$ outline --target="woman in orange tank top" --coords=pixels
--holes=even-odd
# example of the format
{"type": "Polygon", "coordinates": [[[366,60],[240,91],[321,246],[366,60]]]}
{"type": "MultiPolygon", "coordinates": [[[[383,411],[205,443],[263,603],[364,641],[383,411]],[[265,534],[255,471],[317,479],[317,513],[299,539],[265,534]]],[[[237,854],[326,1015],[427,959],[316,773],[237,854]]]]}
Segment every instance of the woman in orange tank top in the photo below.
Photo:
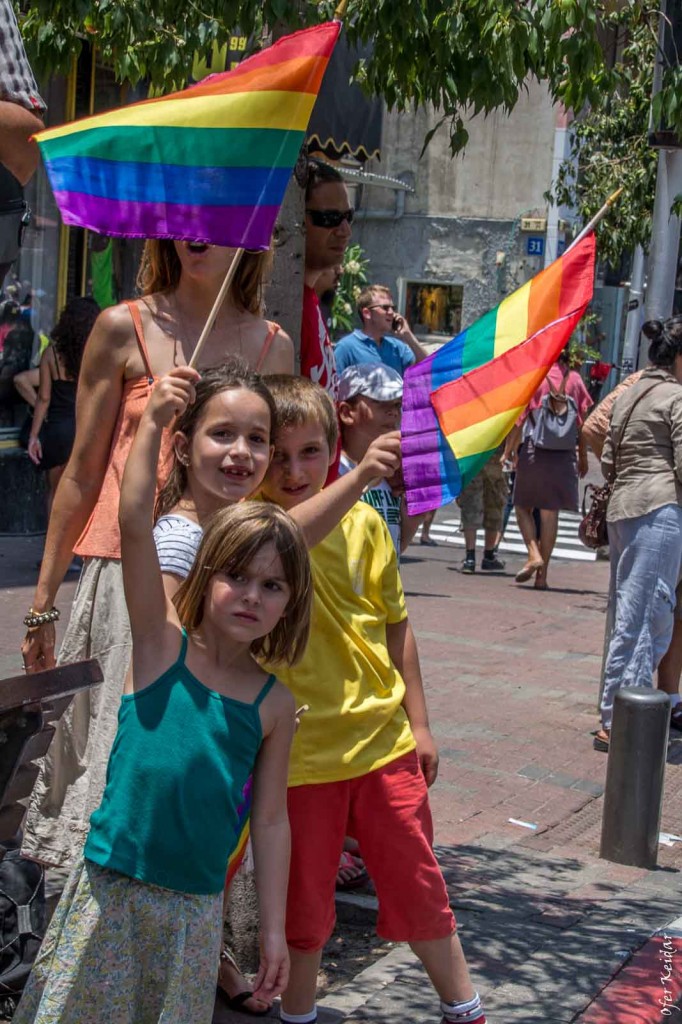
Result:
{"type": "MultiPolygon", "coordinates": [[[[63,664],[95,656],[103,667],[104,681],[98,688],[76,696],[59,724],[33,794],[25,835],[25,850],[30,857],[57,866],[71,863],[85,840],[90,814],[100,801],[130,650],[130,634],[122,587],[118,509],[121,477],[130,446],[155,380],[175,366],[188,363],[233,255],[232,249],[163,240],[147,242],[139,276],[143,298],[107,309],[98,317],[85,350],[77,391],[77,428],[73,450],[55,495],[40,575],[29,617],[51,611],[74,550],[84,557],[85,563],[60,654],[63,664]]],[[[218,365],[230,354],[240,354],[251,366],[269,372],[293,372],[294,360],[291,338],[261,317],[262,279],[270,258],[268,253],[243,255],[230,293],[204,346],[199,368],[218,365]]],[[[21,648],[27,673],[54,666],[55,628],[52,621],[29,628],[21,648]]],[[[165,459],[162,452],[158,477],[165,477],[165,459]]]]}

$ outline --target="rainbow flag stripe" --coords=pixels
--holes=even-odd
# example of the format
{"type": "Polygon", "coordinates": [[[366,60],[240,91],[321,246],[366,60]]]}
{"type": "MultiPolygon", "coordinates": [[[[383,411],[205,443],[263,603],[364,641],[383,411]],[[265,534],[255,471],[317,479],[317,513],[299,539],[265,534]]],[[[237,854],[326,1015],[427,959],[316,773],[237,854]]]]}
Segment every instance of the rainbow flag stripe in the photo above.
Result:
{"type": "Polygon", "coordinates": [[[409,513],[413,515],[433,509],[454,499],[505,437],[565,345],[592,295],[595,257],[595,237],[592,233],[433,355],[405,371],[402,431],[403,470],[409,513]]]}
{"type": "Polygon", "coordinates": [[[276,216],[304,138],[319,88],[340,30],[340,22],[330,22],[283,37],[271,47],[247,59],[232,71],[216,74],[183,91],[131,105],[43,131],[36,136],[64,222],[109,235],[128,237],[182,238],[229,246],[268,249],[276,216]]]}

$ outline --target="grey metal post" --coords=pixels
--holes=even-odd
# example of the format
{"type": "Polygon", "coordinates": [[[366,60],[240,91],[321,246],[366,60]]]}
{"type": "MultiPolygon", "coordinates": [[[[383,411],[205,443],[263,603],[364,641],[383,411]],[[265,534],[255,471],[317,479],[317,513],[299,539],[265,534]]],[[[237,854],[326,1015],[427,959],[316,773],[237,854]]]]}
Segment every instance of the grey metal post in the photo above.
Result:
{"type": "Polygon", "coordinates": [[[643,319],[642,312],[644,289],[645,259],[642,247],[637,245],[634,252],[629,292],[628,308],[622,355],[619,361],[621,365],[620,380],[624,379],[633,372],[638,364],[638,360],[641,326],[643,319]]]}
{"type": "Polygon", "coordinates": [[[642,687],[622,689],[615,695],[605,789],[600,852],[601,857],[613,862],[650,869],[656,867],[670,707],[668,695],[660,691],[642,687]]]}
{"type": "MultiPolygon", "coordinates": [[[[660,150],[652,226],[652,235],[649,253],[648,282],[645,305],[645,319],[666,319],[672,315],[677,267],[677,259],[680,241],[680,218],[671,214],[671,207],[675,198],[682,190],[682,150],[670,151],[660,150]]],[[[647,346],[642,346],[639,359],[640,368],[647,363],[647,346]]]]}

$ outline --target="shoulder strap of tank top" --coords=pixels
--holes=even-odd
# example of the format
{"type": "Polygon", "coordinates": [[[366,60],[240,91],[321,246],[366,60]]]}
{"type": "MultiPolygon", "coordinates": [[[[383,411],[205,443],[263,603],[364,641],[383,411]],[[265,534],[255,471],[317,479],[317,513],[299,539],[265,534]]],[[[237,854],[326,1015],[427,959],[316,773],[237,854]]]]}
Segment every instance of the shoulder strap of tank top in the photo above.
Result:
{"type": "Polygon", "coordinates": [[[132,319],[138,344],[145,368],[150,381],[154,378],[144,337],[144,332],[140,312],[136,301],[132,300],[126,300],[125,304],[127,305],[132,319]]]}
{"type": "Polygon", "coordinates": [[[280,329],[280,325],[274,322],[266,321],[268,323],[269,331],[264,341],[255,369],[256,372],[260,372],[269,352],[273,340],[280,329]]]}
{"type": "Polygon", "coordinates": [[[46,358],[49,362],[49,358],[46,353],[51,350],[51,354],[54,365],[56,376],[51,378],[54,381],[58,381],[62,380],[59,361],[53,346],[51,344],[45,351],[46,358]]]}
{"type": "Polygon", "coordinates": [[[274,674],[270,674],[266,682],[260,691],[253,703],[255,708],[260,705],[272,688],[276,681],[276,677],[274,674]]]}
{"type": "Polygon", "coordinates": [[[177,660],[176,664],[183,665],[185,664],[185,661],[188,643],[188,636],[185,627],[181,627],[182,640],[181,647],[177,660]]]}

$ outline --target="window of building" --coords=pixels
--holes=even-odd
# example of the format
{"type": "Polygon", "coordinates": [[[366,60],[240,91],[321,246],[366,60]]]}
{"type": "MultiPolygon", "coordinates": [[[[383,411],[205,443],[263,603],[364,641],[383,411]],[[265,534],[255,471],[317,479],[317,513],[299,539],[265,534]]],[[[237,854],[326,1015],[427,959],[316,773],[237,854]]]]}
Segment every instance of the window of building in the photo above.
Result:
{"type": "Polygon", "coordinates": [[[463,297],[463,286],[438,282],[408,282],[405,287],[405,314],[414,333],[419,337],[425,339],[432,338],[440,340],[449,339],[460,333],[463,297]]]}

